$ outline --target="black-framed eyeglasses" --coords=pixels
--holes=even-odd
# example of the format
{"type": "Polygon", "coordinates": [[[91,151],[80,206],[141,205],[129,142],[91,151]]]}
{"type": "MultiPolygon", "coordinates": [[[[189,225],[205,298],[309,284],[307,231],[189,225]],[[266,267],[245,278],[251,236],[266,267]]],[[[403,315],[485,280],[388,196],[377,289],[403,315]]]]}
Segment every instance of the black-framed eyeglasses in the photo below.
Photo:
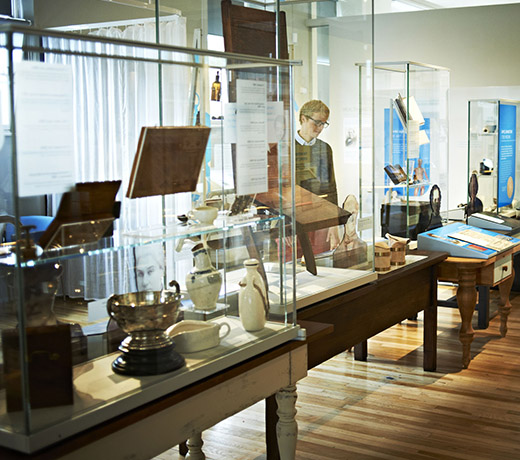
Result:
{"type": "Polygon", "coordinates": [[[309,116],[305,116],[309,119],[314,122],[314,123],[318,128],[322,128],[324,129],[328,127],[329,125],[329,124],[326,120],[325,122],[318,120],[316,120],[309,116]]]}

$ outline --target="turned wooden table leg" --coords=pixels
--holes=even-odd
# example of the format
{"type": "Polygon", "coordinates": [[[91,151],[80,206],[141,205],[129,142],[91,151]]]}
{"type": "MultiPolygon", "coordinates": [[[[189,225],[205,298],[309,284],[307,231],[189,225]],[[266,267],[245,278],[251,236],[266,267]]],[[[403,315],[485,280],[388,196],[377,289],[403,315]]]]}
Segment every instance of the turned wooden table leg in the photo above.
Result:
{"type": "Polygon", "coordinates": [[[194,460],[205,460],[205,455],[202,450],[203,442],[201,433],[197,433],[197,434],[189,438],[186,443],[188,448],[188,452],[185,457],[185,459],[194,460]]]}
{"type": "Polygon", "coordinates": [[[459,339],[462,344],[462,362],[463,368],[467,368],[471,359],[470,347],[474,337],[474,331],[472,325],[472,319],[477,300],[476,285],[476,273],[474,269],[459,267],[457,298],[457,302],[461,318],[461,327],[459,333],[459,339]]]}
{"type": "Polygon", "coordinates": [[[280,458],[282,460],[295,460],[298,427],[295,419],[297,394],[295,385],[290,385],[276,393],[276,399],[278,407],[277,414],[279,418],[277,425],[277,436],[280,458]]]}
{"type": "Polygon", "coordinates": [[[508,317],[511,311],[512,306],[509,299],[510,294],[511,290],[514,280],[514,270],[513,274],[506,280],[499,284],[498,289],[499,287],[500,301],[498,306],[500,317],[500,333],[502,337],[505,337],[507,333],[507,327],[508,317]]]}

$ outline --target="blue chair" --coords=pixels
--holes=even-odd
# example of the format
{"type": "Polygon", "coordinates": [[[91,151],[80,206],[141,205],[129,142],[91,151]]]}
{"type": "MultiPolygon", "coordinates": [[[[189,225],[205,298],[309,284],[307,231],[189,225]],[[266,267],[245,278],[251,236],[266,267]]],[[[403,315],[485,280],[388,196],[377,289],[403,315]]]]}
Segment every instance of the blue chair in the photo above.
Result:
{"type": "MultiPolygon", "coordinates": [[[[40,238],[52,221],[53,217],[49,216],[35,215],[30,216],[20,216],[20,226],[34,226],[30,231],[30,236],[36,244],[40,238]]],[[[5,233],[7,242],[12,242],[16,240],[16,232],[15,225],[9,221],[6,226],[5,233]]]]}

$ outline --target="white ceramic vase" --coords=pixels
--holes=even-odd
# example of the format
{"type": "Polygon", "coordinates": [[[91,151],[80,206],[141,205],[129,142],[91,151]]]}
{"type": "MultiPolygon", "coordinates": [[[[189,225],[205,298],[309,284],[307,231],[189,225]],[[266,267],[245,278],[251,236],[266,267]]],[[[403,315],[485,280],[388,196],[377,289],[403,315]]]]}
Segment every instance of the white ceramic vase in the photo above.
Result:
{"type": "Polygon", "coordinates": [[[258,331],[264,328],[269,310],[267,294],[265,284],[257,269],[259,264],[258,259],[249,259],[244,262],[246,270],[246,276],[240,281],[239,304],[239,315],[243,326],[245,330],[251,332],[258,331]]]}
{"type": "Polygon", "coordinates": [[[213,267],[206,249],[201,244],[197,244],[192,250],[195,262],[195,266],[186,277],[186,285],[188,293],[194,305],[195,309],[200,310],[215,310],[222,282],[222,277],[219,271],[213,267]]]}

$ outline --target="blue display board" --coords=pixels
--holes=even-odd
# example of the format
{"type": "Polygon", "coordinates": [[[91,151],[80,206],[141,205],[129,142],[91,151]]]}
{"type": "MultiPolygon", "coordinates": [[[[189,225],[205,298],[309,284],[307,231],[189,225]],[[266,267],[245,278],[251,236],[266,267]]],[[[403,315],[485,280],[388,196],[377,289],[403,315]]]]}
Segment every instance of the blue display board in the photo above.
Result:
{"type": "Polygon", "coordinates": [[[483,259],[488,259],[508,249],[520,244],[520,240],[509,236],[457,222],[453,223],[422,233],[417,236],[417,246],[419,250],[442,251],[448,252],[451,256],[476,258],[483,259]],[[501,246],[500,249],[491,249],[490,246],[501,246]]]}
{"type": "MultiPolygon", "coordinates": [[[[406,147],[407,143],[406,136],[406,132],[399,118],[395,109],[392,110],[393,114],[392,127],[392,136],[390,137],[390,108],[384,109],[384,127],[385,131],[384,144],[384,166],[399,164],[406,172],[406,147]],[[390,139],[392,143],[390,146],[390,139]]],[[[413,177],[414,170],[419,166],[419,159],[421,160],[421,165],[425,172],[426,178],[430,179],[430,143],[419,146],[419,158],[411,159],[409,165],[409,174],[413,177]]],[[[385,175],[385,185],[389,187],[384,192],[391,188],[395,189],[400,196],[405,193],[404,188],[399,188],[393,187],[393,184],[389,177],[385,175]]],[[[430,138],[430,119],[425,117],[425,123],[419,128],[425,131],[428,138],[430,138]]],[[[418,184],[411,187],[419,189],[425,187],[418,184]]]]}
{"type": "Polygon", "coordinates": [[[516,140],[516,105],[500,104],[499,109],[498,158],[498,196],[497,200],[499,208],[510,205],[514,197],[515,183],[516,140]]]}

